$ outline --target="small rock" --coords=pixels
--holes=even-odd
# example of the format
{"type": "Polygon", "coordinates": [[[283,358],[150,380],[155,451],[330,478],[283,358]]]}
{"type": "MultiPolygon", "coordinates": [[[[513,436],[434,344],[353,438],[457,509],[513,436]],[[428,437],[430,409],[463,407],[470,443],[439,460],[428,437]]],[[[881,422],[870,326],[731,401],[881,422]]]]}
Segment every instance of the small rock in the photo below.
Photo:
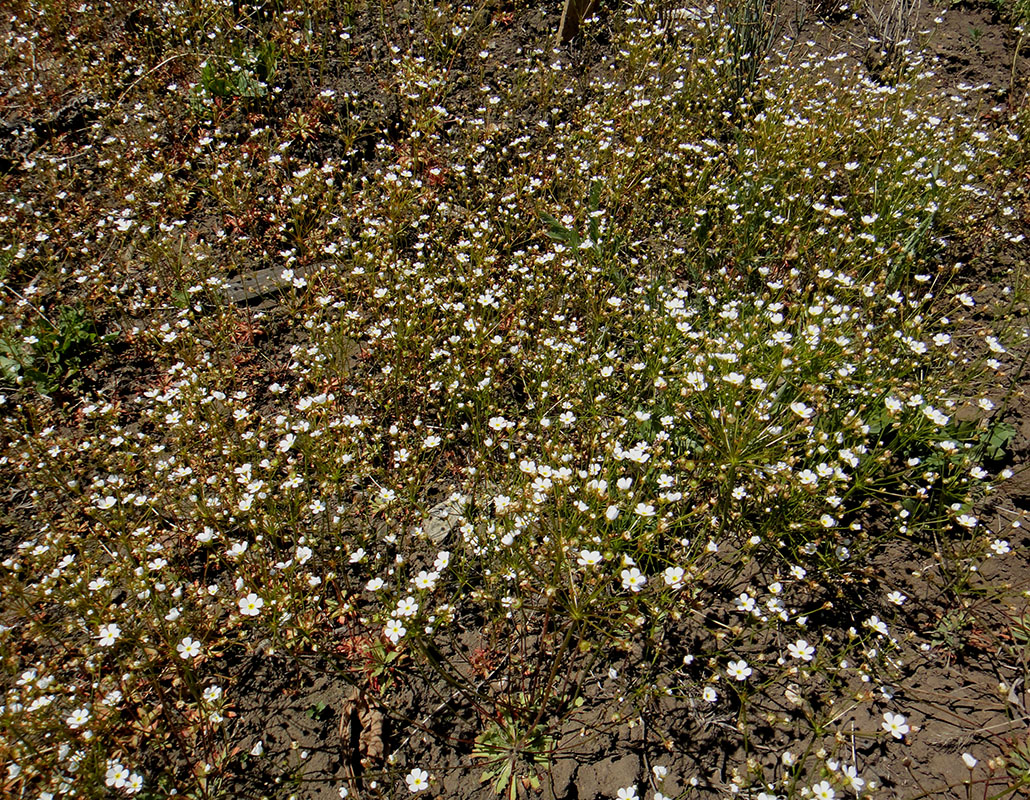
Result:
{"type": "Polygon", "coordinates": [[[421,526],[423,532],[435,545],[441,545],[450,537],[451,533],[465,521],[464,515],[469,501],[468,496],[455,492],[442,502],[430,509],[421,526]]]}

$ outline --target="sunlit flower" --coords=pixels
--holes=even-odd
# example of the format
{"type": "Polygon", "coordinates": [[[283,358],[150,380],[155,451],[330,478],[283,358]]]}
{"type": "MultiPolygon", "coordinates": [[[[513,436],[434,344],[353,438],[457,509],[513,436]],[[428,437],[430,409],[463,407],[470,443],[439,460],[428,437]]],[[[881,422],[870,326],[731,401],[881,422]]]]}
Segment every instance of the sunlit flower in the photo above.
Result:
{"type": "Polygon", "coordinates": [[[882,728],[894,738],[900,740],[910,731],[909,727],[904,716],[900,714],[895,714],[891,712],[886,712],[883,716],[882,728]]]}
{"type": "Polygon", "coordinates": [[[199,656],[201,649],[201,645],[199,641],[195,640],[191,637],[186,637],[177,645],[176,649],[183,660],[188,660],[199,656]]]}
{"type": "Polygon", "coordinates": [[[100,627],[98,637],[100,646],[104,647],[108,647],[112,646],[121,634],[120,626],[115,623],[109,623],[100,627]]]}
{"type": "Polygon", "coordinates": [[[395,644],[405,635],[407,631],[400,620],[391,617],[386,624],[384,630],[384,634],[391,643],[395,644]]]}
{"type": "Polygon", "coordinates": [[[405,778],[406,783],[408,788],[411,793],[417,793],[429,788],[429,772],[419,768],[414,768],[409,772],[405,778]]]}
{"type": "Polygon", "coordinates": [[[635,592],[639,592],[647,582],[646,577],[640,572],[638,568],[623,569],[621,573],[622,584],[623,588],[635,592]]]}
{"type": "Polygon", "coordinates": [[[802,638],[793,643],[788,645],[788,651],[792,658],[807,661],[812,661],[814,657],[815,648],[802,638]]]}
{"type": "Polygon", "coordinates": [[[598,565],[602,560],[602,556],[600,552],[596,550],[587,550],[585,549],[580,551],[577,562],[580,566],[592,567],[598,565]]]}
{"type": "Polygon", "coordinates": [[[256,594],[252,592],[238,601],[240,613],[245,616],[256,616],[260,614],[264,604],[264,600],[256,594]]]}
{"type": "Polygon", "coordinates": [[[816,800],[834,800],[836,793],[828,781],[821,781],[811,787],[812,795],[816,800]]]}
{"type": "Polygon", "coordinates": [[[754,672],[744,659],[737,661],[730,661],[727,666],[727,675],[736,680],[742,682],[746,680],[754,672]]]}

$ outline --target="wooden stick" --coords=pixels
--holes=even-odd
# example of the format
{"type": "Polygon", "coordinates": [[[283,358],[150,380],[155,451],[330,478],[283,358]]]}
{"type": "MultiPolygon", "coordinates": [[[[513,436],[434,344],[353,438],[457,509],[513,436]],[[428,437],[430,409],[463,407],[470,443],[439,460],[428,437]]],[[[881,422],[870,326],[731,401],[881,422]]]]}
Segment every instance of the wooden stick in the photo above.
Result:
{"type": "Polygon", "coordinates": [[[596,0],[565,0],[563,12],[558,34],[558,43],[565,44],[575,37],[583,20],[588,17],[593,10],[596,0]]]}

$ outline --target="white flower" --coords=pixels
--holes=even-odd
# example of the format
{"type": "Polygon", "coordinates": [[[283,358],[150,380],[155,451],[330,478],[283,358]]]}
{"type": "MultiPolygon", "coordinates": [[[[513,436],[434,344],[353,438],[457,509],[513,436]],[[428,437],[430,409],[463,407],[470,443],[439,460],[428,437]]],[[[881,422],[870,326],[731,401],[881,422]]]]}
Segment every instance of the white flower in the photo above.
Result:
{"type": "Polygon", "coordinates": [[[415,793],[420,792],[427,789],[429,785],[429,776],[428,772],[419,768],[413,768],[405,778],[406,783],[410,792],[415,793]]]}
{"type": "Polygon", "coordinates": [[[384,629],[384,634],[394,645],[406,634],[406,629],[403,625],[400,620],[391,617],[388,621],[384,629]]]}
{"type": "Polygon", "coordinates": [[[683,586],[684,570],[682,567],[667,567],[663,574],[666,585],[673,589],[678,589],[683,586]]]}
{"type": "Polygon", "coordinates": [[[962,759],[968,769],[972,770],[976,765],[978,763],[978,759],[977,759],[969,753],[967,752],[962,754],[962,759]]]}
{"type": "Polygon", "coordinates": [[[657,514],[653,505],[642,502],[637,504],[634,510],[634,513],[642,517],[652,517],[657,514]]]}
{"type": "Polygon", "coordinates": [[[223,689],[219,686],[215,685],[206,687],[203,693],[203,698],[206,703],[214,703],[221,699],[223,695],[223,689]]]}
{"type": "Polygon", "coordinates": [[[746,680],[753,672],[745,660],[741,659],[742,660],[729,662],[727,666],[727,674],[736,680],[742,682],[746,680]]]}
{"type": "Polygon", "coordinates": [[[834,800],[835,796],[836,796],[835,791],[827,781],[822,781],[812,786],[812,796],[818,800],[834,800]]]}
{"type": "Polygon", "coordinates": [[[595,550],[588,550],[584,549],[581,550],[577,559],[577,564],[581,566],[591,567],[596,565],[602,561],[602,556],[600,552],[595,550]]]}
{"type": "Polygon", "coordinates": [[[634,592],[639,592],[647,582],[646,577],[640,573],[638,568],[634,567],[630,569],[625,569],[621,571],[622,587],[628,589],[634,592]]]}
{"type": "Polygon", "coordinates": [[[618,800],[639,800],[636,784],[632,786],[621,788],[617,791],[617,795],[618,800]]]}
{"type": "Polygon", "coordinates": [[[86,724],[90,718],[90,712],[85,708],[78,708],[71,713],[66,719],[66,722],[69,727],[74,730],[86,724]]]}
{"type": "Polygon", "coordinates": [[[858,775],[857,766],[845,765],[842,769],[843,776],[848,782],[850,786],[856,793],[860,793],[865,785],[866,781],[858,775]]]}
{"type": "Polygon", "coordinates": [[[199,642],[190,637],[186,637],[178,644],[176,649],[183,660],[188,660],[199,655],[201,650],[201,646],[199,642]]]}
{"type": "Polygon", "coordinates": [[[241,598],[238,602],[241,614],[248,616],[255,616],[259,615],[264,604],[264,599],[252,592],[245,597],[241,598]]]}
{"type": "Polygon", "coordinates": [[[995,539],[991,545],[991,550],[997,555],[1003,555],[1009,553],[1011,550],[1010,544],[1007,540],[995,539]]]}
{"type": "Polygon", "coordinates": [[[619,508],[615,505],[611,505],[606,509],[605,516],[608,521],[614,521],[618,516],[620,512],[619,508]]]}
{"type": "Polygon", "coordinates": [[[895,739],[901,740],[910,730],[903,715],[887,712],[883,714],[884,720],[881,727],[895,739]]]}
{"type": "Polygon", "coordinates": [[[121,788],[125,787],[130,776],[130,771],[120,763],[115,762],[110,764],[106,772],[105,779],[105,784],[110,787],[117,788],[121,788]]]}
{"type": "Polygon", "coordinates": [[[395,613],[399,617],[410,617],[417,613],[419,605],[413,596],[409,596],[398,602],[395,613]]]}
{"type": "Polygon", "coordinates": [[[121,636],[121,628],[115,623],[110,623],[100,627],[98,634],[99,644],[104,647],[112,646],[116,640],[121,636]]]}
{"type": "Polygon", "coordinates": [[[132,773],[126,781],[125,790],[128,794],[137,794],[143,787],[144,782],[142,776],[136,773],[132,773]]]}
{"type": "Polygon", "coordinates": [[[809,644],[803,639],[799,639],[794,643],[788,645],[788,651],[792,658],[802,660],[809,662],[814,659],[815,648],[809,644]]]}
{"type": "Polygon", "coordinates": [[[706,686],[702,692],[702,699],[710,703],[714,703],[718,698],[718,694],[714,687],[710,686],[706,686]]]}
{"type": "Polygon", "coordinates": [[[257,757],[262,755],[264,751],[263,741],[259,740],[253,745],[250,751],[250,755],[257,757]]]}
{"type": "Polygon", "coordinates": [[[803,419],[809,419],[815,415],[815,410],[800,401],[796,401],[790,405],[791,410],[796,414],[803,419]]]}

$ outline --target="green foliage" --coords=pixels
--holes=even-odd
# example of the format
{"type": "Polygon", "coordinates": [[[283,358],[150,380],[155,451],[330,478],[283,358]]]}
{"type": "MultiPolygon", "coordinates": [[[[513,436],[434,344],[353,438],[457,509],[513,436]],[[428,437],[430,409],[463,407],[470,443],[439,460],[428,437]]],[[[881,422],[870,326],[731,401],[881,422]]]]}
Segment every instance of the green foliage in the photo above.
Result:
{"type": "Polygon", "coordinates": [[[7,381],[20,384],[27,380],[33,384],[41,394],[49,395],[61,387],[75,388],[78,384],[82,368],[97,356],[100,345],[114,338],[113,334],[104,335],[96,322],[80,307],[63,307],[54,323],[41,319],[24,331],[0,339],[0,376],[7,381]]]}
{"type": "Polygon", "coordinates": [[[549,764],[555,741],[545,725],[526,721],[536,715],[530,709],[502,709],[497,718],[476,738],[472,753],[472,758],[486,762],[481,777],[481,783],[492,783],[496,794],[505,796],[509,800],[515,800],[523,780],[536,791],[540,785],[539,774],[549,764]]]}
{"type": "Polygon", "coordinates": [[[201,67],[200,80],[191,95],[191,102],[196,112],[205,109],[211,98],[226,99],[253,99],[265,97],[277,70],[280,52],[274,42],[266,41],[253,48],[236,47],[230,57],[213,56],[205,60],[201,67]]]}

